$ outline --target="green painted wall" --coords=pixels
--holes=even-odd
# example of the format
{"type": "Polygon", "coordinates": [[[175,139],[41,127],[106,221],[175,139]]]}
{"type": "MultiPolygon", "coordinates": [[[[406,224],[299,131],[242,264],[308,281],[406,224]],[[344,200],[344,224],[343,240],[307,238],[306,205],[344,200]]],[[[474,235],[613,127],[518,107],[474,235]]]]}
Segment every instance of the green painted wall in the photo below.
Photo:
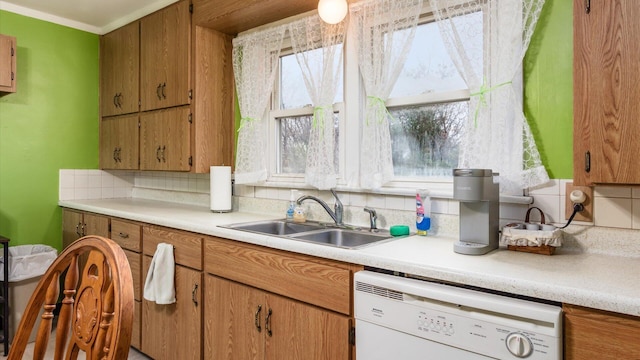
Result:
{"type": "Polygon", "coordinates": [[[93,34],[46,22],[0,10],[0,33],[17,37],[17,93],[0,96],[0,234],[9,237],[12,245],[42,243],[61,249],[61,209],[57,206],[58,196],[58,171],[62,168],[96,169],[98,165],[98,139],[99,37],[93,34]]]}
{"type": "Polygon", "coordinates": [[[573,83],[572,65],[573,59],[573,16],[572,1],[564,0],[546,0],[541,16],[524,61],[525,87],[525,96],[524,110],[532,130],[544,164],[551,178],[560,179],[569,179],[573,177],[573,83]]]}

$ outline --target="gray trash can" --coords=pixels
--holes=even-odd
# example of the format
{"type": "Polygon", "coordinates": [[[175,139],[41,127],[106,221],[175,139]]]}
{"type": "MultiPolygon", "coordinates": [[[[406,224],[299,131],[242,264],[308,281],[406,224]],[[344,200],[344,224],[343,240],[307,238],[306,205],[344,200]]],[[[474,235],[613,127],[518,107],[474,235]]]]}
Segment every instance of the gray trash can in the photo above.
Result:
{"type": "MultiPolygon", "coordinates": [[[[18,326],[23,315],[27,304],[39,281],[42,276],[57,257],[57,250],[51,246],[38,244],[36,245],[22,245],[9,247],[9,333],[9,341],[12,341],[18,326]]],[[[35,341],[36,331],[33,331],[30,337],[29,342],[35,341]]],[[[0,270],[0,280],[4,281],[4,274],[0,270]]],[[[3,256],[0,256],[0,263],[4,262],[3,256]]]]}

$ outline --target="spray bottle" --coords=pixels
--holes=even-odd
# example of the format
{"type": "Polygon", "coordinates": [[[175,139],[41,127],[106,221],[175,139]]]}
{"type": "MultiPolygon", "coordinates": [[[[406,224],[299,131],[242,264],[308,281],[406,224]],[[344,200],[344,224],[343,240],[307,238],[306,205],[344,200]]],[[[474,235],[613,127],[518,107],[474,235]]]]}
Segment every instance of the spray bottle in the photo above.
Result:
{"type": "Polygon", "coordinates": [[[431,203],[430,202],[429,190],[423,189],[418,189],[416,192],[416,227],[417,231],[416,234],[419,235],[426,236],[431,225],[430,212],[431,203]]]}

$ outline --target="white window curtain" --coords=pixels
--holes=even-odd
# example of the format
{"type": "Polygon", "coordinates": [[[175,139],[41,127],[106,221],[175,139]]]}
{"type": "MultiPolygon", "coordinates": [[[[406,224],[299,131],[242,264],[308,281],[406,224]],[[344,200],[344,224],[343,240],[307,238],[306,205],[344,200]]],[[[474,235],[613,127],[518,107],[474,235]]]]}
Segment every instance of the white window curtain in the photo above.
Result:
{"type": "Polygon", "coordinates": [[[537,186],[550,180],[542,163],[529,126],[524,116],[521,95],[514,90],[521,88],[521,65],[545,0],[430,0],[445,43],[458,70],[467,83],[471,92],[469,114],[460,148],[459,168],[487,168],[499,173],[501,192],[509,194],[522,194],[522,189],[537,186]],[[474,36],[484,37],[482,41],[476,43],[483,44],[483,49],[473,48],[466,39],[474,36]],[[471,25],[467,15],[482,9],[483,14],[472,18],[484,24],[471,25]]]}
{"type": "Polygon", "coordinates": [[[394,175],[389,127],[390,116],[385,104],[402,69],[413,40],[423,0],[376,0],[354,4],[350,9],[352,21],[356,25],[359,63],[366,94],[366,109],[361,136],[360,187],[367,189],[378,188],[393,179],[394,175]]]}
{"type": "Polygon", "coordinates": [[[270,29],[243,34],[233,40],[233,65],[241,117],[241,123],[238,135],[235,174],[235,183],[241,184],[261,182],[267,179],[267,153],[265,149],[268,143],[265,119],[265,115],[273,87],[284,35],[287,28],[284,24],[270,29]]]}
{"type": "Polygon", "coordinates": [[[335,134],[333,104],[341,77],[343,47],[346,30],[346,20],[334,25],[327,24],[314,14],[289,24],[289,28],[292,45],[297,61],[301,69],[306,87],[314,107],[313,122],[310,132],[306,159],[305,182],[310,185],[322,190],[333,188],[337,183],[337,171],[335,161],[335,134]]]}

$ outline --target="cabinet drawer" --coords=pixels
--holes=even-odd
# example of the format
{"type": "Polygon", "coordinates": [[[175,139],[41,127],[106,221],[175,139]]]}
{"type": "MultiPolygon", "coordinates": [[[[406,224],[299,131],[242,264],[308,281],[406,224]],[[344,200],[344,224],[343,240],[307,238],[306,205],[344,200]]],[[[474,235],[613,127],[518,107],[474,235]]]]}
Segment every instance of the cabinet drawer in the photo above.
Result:
{"type": "Polygon", "coordinates": [[[138,224],[126,221],[115,219],[111,219],[111,238],[123,248],[129,250],[137,252],[141,252],[141,226],[138,224]]]}
{"type": "Polygon", "coordinates": [[[124,251],[127,257],[130,267],[132,275],[134,291],[134,299],[139,301],[142,299],[141,270],[142,269],[141,264],[141,254],[134,252],[125,249],[124,251]]]}
{"type": "Polygon", "coordinates": [[[151,226],[147,226],[143,228],[143,251],[144,255],[153,256],[159,243],[167,243],[174,246],[174,257],[176,264],[183,265],[198,270],[202,270],[202,237],[194,234],[166,229],[166,228],[151,226]]]}
{"type": "Polygon", "coordinates": [[[351,303],[352,273],[358,266],[281,251],[219,238],[208,238],[205,242],[205,271],[222,277],[335,311],[348,315],[352,313],[351,303]]]}

